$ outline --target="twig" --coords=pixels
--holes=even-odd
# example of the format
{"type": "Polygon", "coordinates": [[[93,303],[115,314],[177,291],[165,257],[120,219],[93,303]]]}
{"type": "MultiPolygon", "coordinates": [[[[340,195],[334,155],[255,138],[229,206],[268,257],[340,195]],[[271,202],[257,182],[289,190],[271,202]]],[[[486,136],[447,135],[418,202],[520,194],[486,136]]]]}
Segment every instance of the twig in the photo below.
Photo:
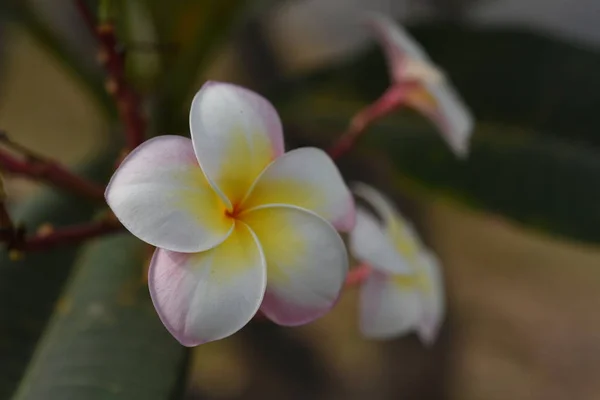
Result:
{"type": "Polygon", "coordinates": [[[0,131],[0,142],[16,151],[20,152],[25,159],[21,159],[4,149],[0,148],[0,169],[9,173],[20,175],[52,184],[62,189],[99,201],[104,201],[104,191],[103,187],[74,174],[57,162],[35,153],[21,145],[10,140],[4,132],[0,131]]]}
{"type": "Polygon", "coordinates": [[[110,219],[99,221],[69,226],[62,228],[54,229],[48,226],[44,229],[40,229],[35,235],[29,237],[25,236],[8,244],[9,252],[11,252],[14,258],[18,258],[21,253],[46,250],[61,245],[75,244],[88,239],[115,232],[124,228],[118,221],[110,219]]]}
{"type": "Polygon", "coordinates": [[[119,48],[114,25],[110,22],[96,23],[93,15],[83,0],[74,0],[75,4],[86,24],[99,42],[98,60],[104,67],[107,73],[106,90],[113,98],[116,104],[120,119],[123,125],[126,138],[127,150],[131,151],[144,141],[146,125],[144,118],[142,117],[139,97],[133,88],[128,84],[125,74],[125,53],[119,48]]]}
{"type": "Polygon", "coordinates": [[[374,102],[361,110],[353,117],[348,128],[333,144],[328,150],[329,155],[334,159],[338,159],[349,151],[354,145],[360,136],[365,133],[367,128],[376,121],[397,110],[403,104],[407,90],[415,86],[413,82],[393,85],[378,99],[374,102]]]}
{"type": "Polygon", "coordinates": [[[370,265],[365,263],[363,263],[358,265],[349,271],[346,278],[345,285],[347,287],[355,286],[360,284],[364,282],[371,273],[372,269],[370,265]]]}

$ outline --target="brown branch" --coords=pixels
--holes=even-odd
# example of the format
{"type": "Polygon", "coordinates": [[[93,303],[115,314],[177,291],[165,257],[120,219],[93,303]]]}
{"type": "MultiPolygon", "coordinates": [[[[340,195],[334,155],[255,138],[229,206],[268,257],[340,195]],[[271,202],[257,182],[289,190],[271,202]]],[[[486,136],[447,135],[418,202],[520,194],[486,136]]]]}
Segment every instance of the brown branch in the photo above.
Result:
{"type": "Polygon", "coordinates": [[[94,33],[96,29],[95,19],[89,8],[87,6],[84,0],[74,0],[74,4],[91,33],[94,33]]]}
{"type": "Polygon", "coordinates": [[[73,173],[57,162],[35,153],[21,145],[10,140],[4,132],[0,131],[0,142],[6,146],[22,154],[22,158],[17,157],[7,150],[0,148],[0,169],[7,172],[45,182],[61,188],[97,201],[104,201],[104,188],[73,173]]]}
{"type": "Polygon", "coordinates": [[[42,228],[35,234],[31,236],[24,236],[8,244],[9,252],[11,252],[15,258],[22,253],[37,251],[41,251],[61,245],[76,244],[89,239],[116,232],[124,228],[118,221],[110,219],[100,221],[86,223],[55,229],[47,225],[42,228]]]}
{"type": "Polygon", "coordinates": [[[98,201],[104,201],[104,188],[74,174],[54,161],[36,159],[27,161],[21,160],[11,154],[4,149],[0,149],[0,169],[7,172],[52,184],[60,188],[89,198],[98,201]]]}
{"type": "Polygon", "coordinates": [[[139,96],[127,81],[125,74],[125,53],[120,48],[116,37],[114,24],[110,22],[96,23],[91,12],[83,0],[74,0],[76,6],[89,28],[97,39],[99,43],[98,59],[105,69],[107,75],[106,90],[113,98],[116,104],[120,119],[123,125],[126,138],[127,150],[131,151],[144,141],[146,124],[142,115],[139,96]]]}

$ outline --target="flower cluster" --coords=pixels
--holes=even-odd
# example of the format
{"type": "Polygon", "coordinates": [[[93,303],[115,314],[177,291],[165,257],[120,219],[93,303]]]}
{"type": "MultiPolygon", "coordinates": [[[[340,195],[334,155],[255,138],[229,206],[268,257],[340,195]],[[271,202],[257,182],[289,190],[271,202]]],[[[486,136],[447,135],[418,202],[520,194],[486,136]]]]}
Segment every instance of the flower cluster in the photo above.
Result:
{"type": "MultiPolygon", "coordinates": [[[[252,91],[227,83],[207,82],[192,100],[190,115],[191,139],[180,136],[160,136],[143,143],[125,158],[113,176],[106,191],[106,201],[118,219],[135,236],[156,247],[149,271],[150,294],[161,320],[174,337],[187,347],[227,337],[245,326],[259,311],[276,324],[290,326],[305,324],[323,315],[332,308],[341,294],[349,267],[347,250],[338,232],[349,232],[349,247],[353,257],[369,265],[369,273],[362,283],[360,305],[362,331],[368,337],[385,338],[415,331],[425,343],[433,342],[443,318],[443,286],[440,268],[435,256],[421,242],[412,227],[385,196],[365,184],[356,185],[354,193],[369,204],[374,213],[363,207],[356,208],[354,198],[332,160],[324,151],[314,148],[300,148],[285,153],[282,126],[277,112],[267,100],[252,91]]],[[[393,90],[402,94],[404,101],[422,111],[437,122],[452,148],[464,155],[471,123],[469,115],[450,89],[439,71],[401,29],[382,17],[376,17],[372,21],[384,44],[395,83],[393,90]]]]}
{"type": "Polygon", "coordinates": [[[387,338],[415,331],[426,345],[432,343],[437,335],[444,314],[444,290],[440,266],[434,254],[422,243],[413,227],[384,195],[363,183],[355,187],[354,191],[361,198],[378,214],[376,215],[363,207],[357,207],[356,225],[350,235],[350,250],[355,258],[370,265],[373,270],[361,286],[360,301],[360,328],[365,336],[373,338],[387,338]]]}
{"type": "Polygon", "coordinates": [[[332,307],[338,297],[348,269],[348,260],[344,245],[334,226],[343,231],[353,228],[355,215],[353,199],[331,159],[321,150],[314,148],[297,149],[284,154],[282,127],[278,115],[269,102],[257,94],[230,84],[209,82],[198,92],[192,103],[190,117],[191,140],[177,136],[160,136],[141,145],[124,160],[112,178],[106,192],[107,202],[117,217],[130,232],[157,248],[150,265],[149,283],[152,300],[165,326],[183,345],[192,346],[229,336],[249,322],[259,309],[274,322],[284,325],[299,325],[319,317],[332,307]]]}

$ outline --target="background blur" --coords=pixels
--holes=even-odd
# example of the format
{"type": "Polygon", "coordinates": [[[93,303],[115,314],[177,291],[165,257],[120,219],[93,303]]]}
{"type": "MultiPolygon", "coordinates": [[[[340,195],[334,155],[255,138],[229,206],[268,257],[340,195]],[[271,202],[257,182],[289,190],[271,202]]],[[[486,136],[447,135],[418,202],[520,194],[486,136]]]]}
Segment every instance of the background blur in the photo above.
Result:
{"type": "MultiPolygon", "coordinates": [[[[184,392],[172,398],[205,399],[413,399],[500,400],[600,399],[600,155],[600,119],[600,2],[592,0],[314,0],[256,1],[225,37],[195,78],[196,90],[206,78],[244,83],[280,101],[288,138],[292,144],[326,144],[360,105],[375,99],[388,83],[383,58],[366,31],[356,27],[355,12],[365,9],[389,13],[408,26],[457,87],[478,118],[471,160],[465,165],[456,164],[426,123],[408,112],[375,127],[364,148],[340,164],[347,177],[374,183],[398,200],[406,214],[415,219],[424,236],[443,262],[448,296],[448,316],[438,343],[426,350],[413,335],[384,343],[362,340],[356,328],[356,291],[346,291],[339,305],[326,317],[305,327],[286,329],[265,323],[253,323],[232,338],[199,347],[192,352],[184,392]],[[377,157],[382,143],[394,149],[388,158],[377,157]]],[[[111,141],[117,128],[68,69],[14,15],[0,7],[0,127],[26,146],[70,164],[83,164],[111,141]]],[[[95,68],[95,44],[69,0],[30,0],[31,7],[92,72],[95,68]]],[[[138,66],[137,85],[151,97],[153,76],[172,55],[168,49],[130,51],[138,66]]],[[[219,7],[218,1],[173,2],[172,7],[187,8],[188,19],[179,20],[181,37],[204,17],[195,16],[219,7]]],[[[9,203],[16,208],[40,193],[35,185],[16,178],[6,178],[9,203]]],[[[153,41],[141,1],[131,0],[128,18],[144,40],[153,41]]],[[[11,365],[1,365],[0,396],[11,393],[23,372],[8,372],[11,365]]],[[[12,335],[8,313],[2,312],[0,340],[12,335]]],[[[14,342],[0,343],[0,364],[16,348],[14,342]]],[[[19,290],[23,298],[37,296],[24,279],[19,290]]],[[[185,133],[185,125],[156,123],[153,128],[169,127],[185,133]]],[[[32,324],[36,339],[44,329],[46,321],[32,324]]],[[[33,346],[17,356],[26,366],[33,346]]],[[[48,295],[44,299],[51,310],[58,298],[48,295]]],[[[12,300],[0,293],[4,307],[12,308],[12,300]]]]}

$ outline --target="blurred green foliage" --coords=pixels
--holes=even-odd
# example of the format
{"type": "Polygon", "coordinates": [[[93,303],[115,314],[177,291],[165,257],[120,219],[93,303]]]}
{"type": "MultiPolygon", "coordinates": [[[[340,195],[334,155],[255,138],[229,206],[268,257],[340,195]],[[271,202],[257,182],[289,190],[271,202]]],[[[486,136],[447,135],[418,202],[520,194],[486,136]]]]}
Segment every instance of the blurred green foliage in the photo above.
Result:
{"type": "MultiPolygon", "coordinates": [[[[15,262],[10,260],[4,250],[0,254],[0,355],[0,398],[7,398],[17,385],[41,334],[51,314],[64,282],[71,270],[78,251],[76,245],[39,253],[28,254],[22,261],[15,262]]],[[[15,223],[24,225],[29,232],[34,232],[41,224],[50,223],[56,227],[67,225],[90,219],[97,206],[70,195],[50,189],[45,189],[11,211],[15,223]]],[[[104,155],[97,158],[81,169],[83,176],[104,183],[110,175],[117,151],[106,151],[104,155]]]]}
{"type": "Polygon", "coordinates": [[[147,246],[127,233],[99,239],[86,246],[75,265],[72,277],[61,298],[60,303],[21,384],[15,399],[139,399],[167,399],[174,394],[184,359],[184,348],[178,344],[164,328],[157,315],[148,294],[144,264],[149,262],[147,246]]]}

